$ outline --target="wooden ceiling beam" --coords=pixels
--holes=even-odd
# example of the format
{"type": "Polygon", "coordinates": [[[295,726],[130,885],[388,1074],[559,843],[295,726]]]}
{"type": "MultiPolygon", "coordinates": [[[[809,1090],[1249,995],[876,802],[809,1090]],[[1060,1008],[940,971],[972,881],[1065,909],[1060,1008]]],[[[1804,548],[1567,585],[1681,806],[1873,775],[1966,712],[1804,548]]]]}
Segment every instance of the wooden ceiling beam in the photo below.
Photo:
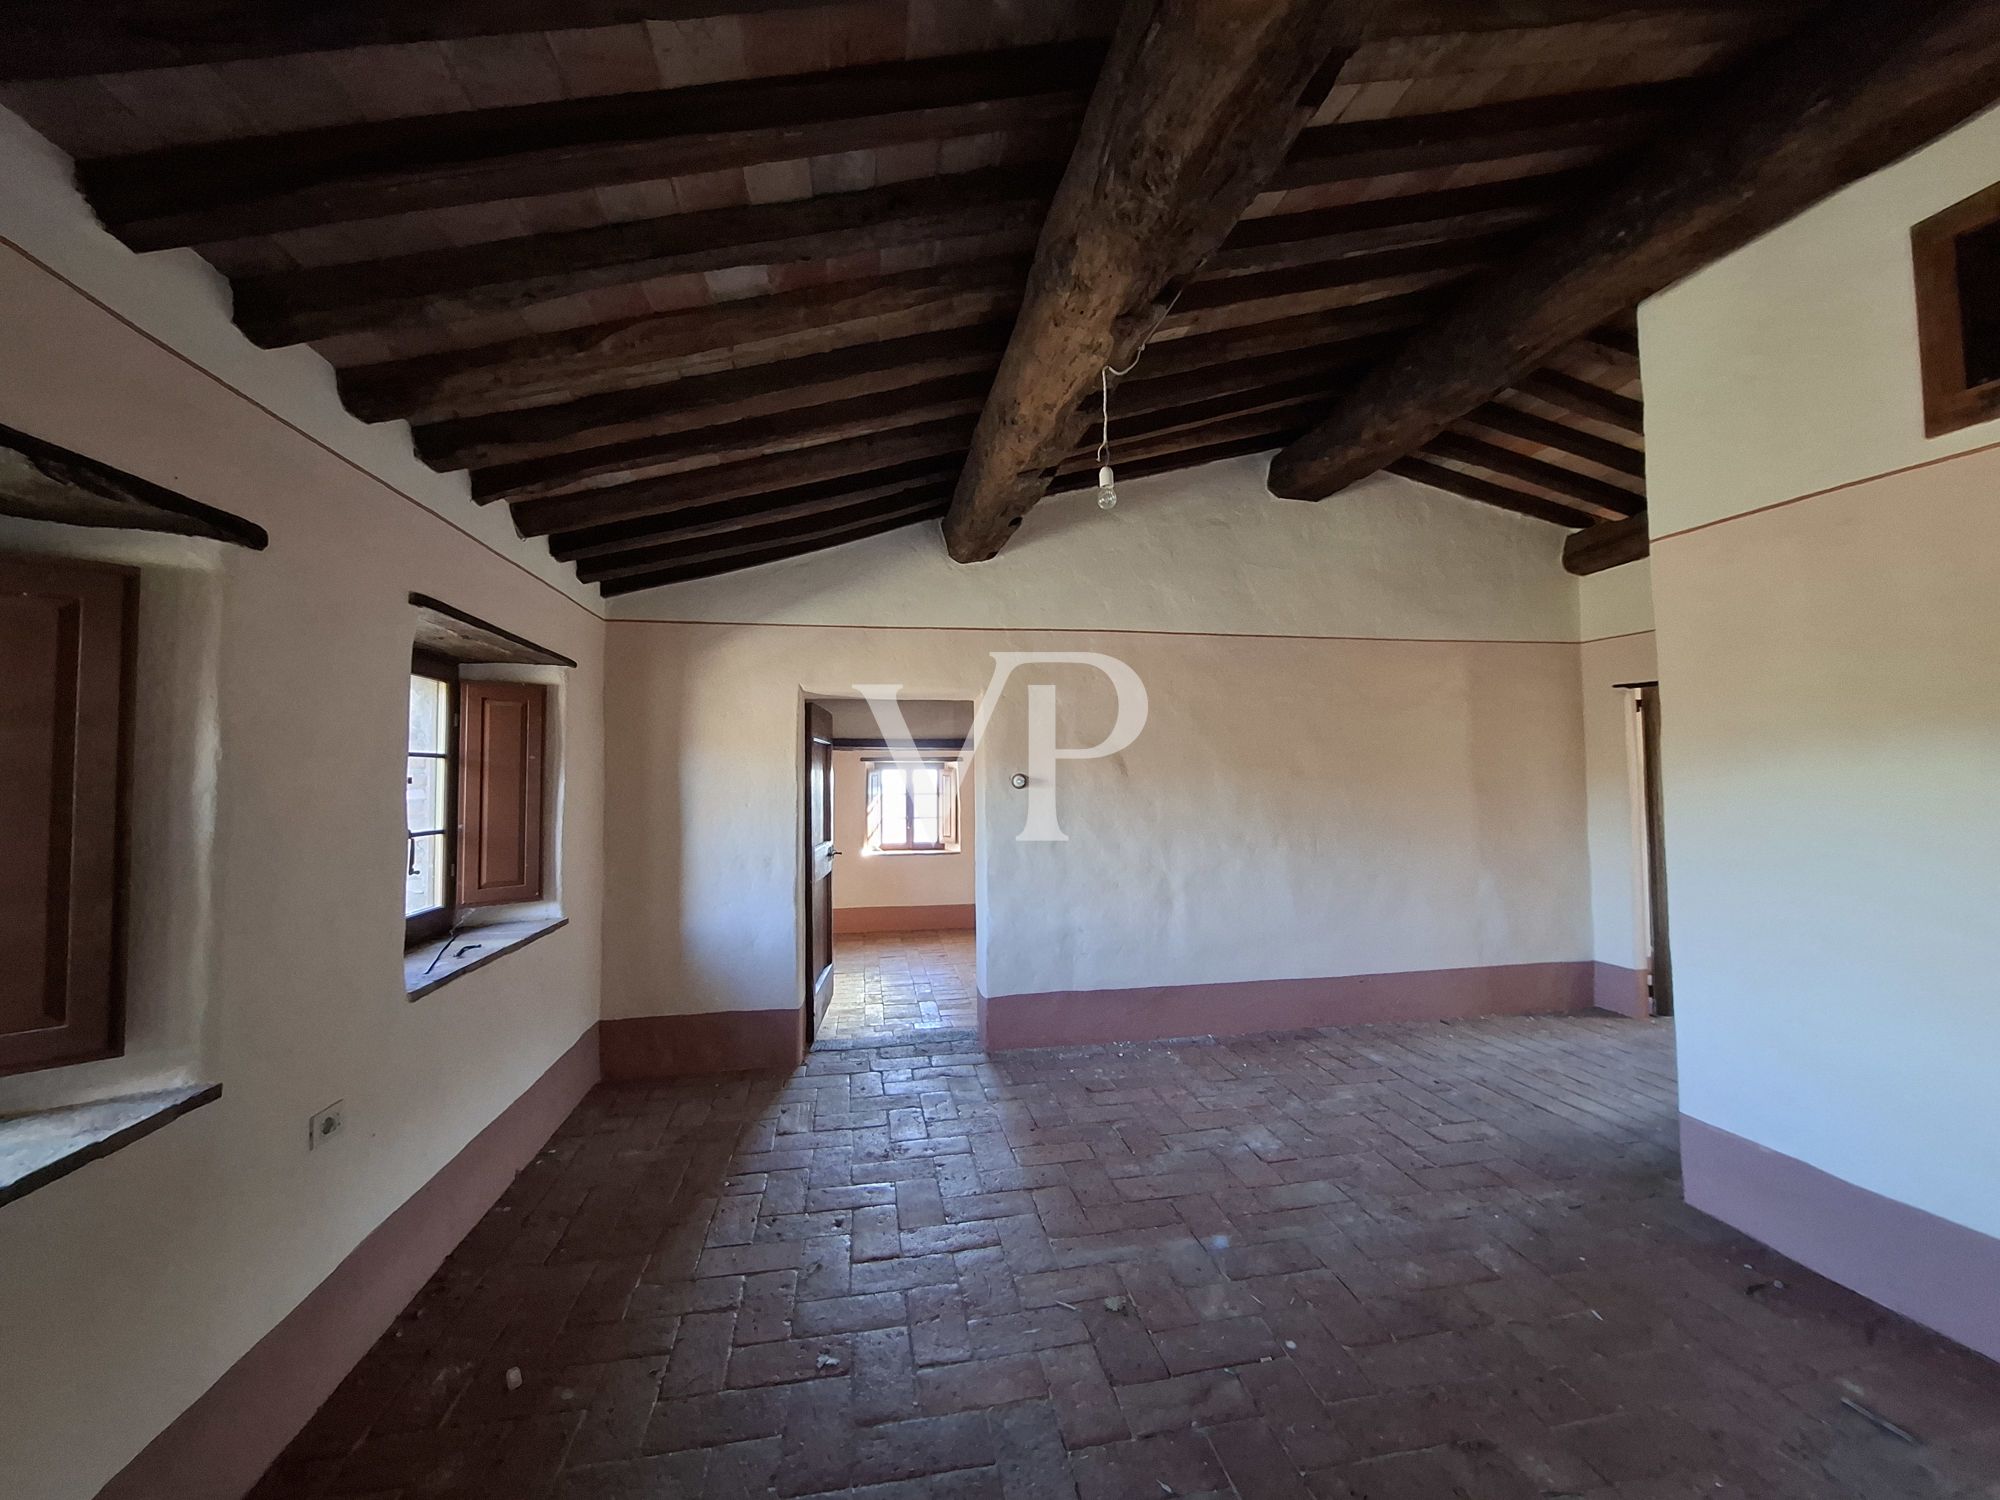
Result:
{"type": "Polygon", "coordinates": [[[949,489],[957,474],[960,458],[957,454],[895,463],[880,469],[805,483],[741,499],[704,505],[676,513],[582,527],[548,537],[551,554],[558,560],[572,562],[620,554],[676,535],[685,526],[719,520],[742,519],[779,508],[825,510],[903,495],[923,487],[949,489]]]}
{"type": "Polygon", "coordinates": [[[1914,0],[1887,6],[1871,0],[1840,0],[1754,62],[1665,137],[1615,190],[1486,281],[1479,294],[1413,336],[1398,357],[1376,372],[1321,425],[1282,453],[1269,474],[1276,494],[1311,499],[1332,493],[1422,446],[1450,424],[1532,373],[1558,349],[1660,290],[1965,120],[2000,97],[2000,7],[1987,0],[1914,0]]]}
{"type": "MultiPolygon", "coordinates": [[[[1329,384],[1336,376],[1357,370],[1368,361],[1373,345],[1336,345],[1329,347],[1312,346],[1268,355],[1196,367],[1177,374],[1141,379],[1136,374],[1120,384],[1113,401],[1113,421],[1239,392],[1254,391],[1309,375],[1329,384]]],[[[1078,410],[1087,422],[1098,415],[1098,402],[1087,394],[1078,410]]]]}
{"type": "Polygon", "coordinates": [[[616,390],[560,403],[435,422],[414,428],[415,447],[426,462],[438,469],[485,468],[757,418],[782,416],[803,407],[909,387],[939,378],[978,371],[992,374],[1009,333],[1005,323],[987,324],[850,345],[827,352],[616,390]]]}
{"type": "MultiPolygon", "coordinates": [[[[1257,438],[1274,447],[1283,435],[1304,430],[1331,402],[1323,394],[1291,401],[1277,407],[1212,417],[1208,420],[1180,425],[1123,441],[1114,440],[1113,454],[1114,470],[1122,476],[1136,464],[1170,454],[1257,438]]],[[[1059,474],[1082,473],[1094,478],[1099,467],[1094,442],[1079,445],[1056,467],[1059,474]]]]}
{"type": "MultiPolygon", "coordinates": [[[[1206,427],[1218,421],[1249,417],[1262,413],[1309,404],[1329,407],[1340,392],[1325,376],[1314,374],[1137,413],[1123,410],[1115,400],[1111,429],[1111,443],[1114,466],[1122,454],[1133,451],[1136,445],[1170,433],[1206,427]]],[[[1089,422],[1089,435],[1073,452],[1070,458],[1090,457],[1095,464],[1099,430],[1094,418],[1089,422]]]]}
{"type": "Polygon", "coordinates": [[[1576,532],[1564,540],[1563,563],[1565,570],[1577,576],[1586,576],[1646,558],[1650,550],[1648,519],[1643,511],[1629,518],[1602,522],[1576,532]]]}
{"type": "Polygon", "coordinates": [[[423,423],[563,400],[603,391],[657,384],[681,372],[694,357],[736,350],[738,364],[755,363],[756,345],[779,345],[766,356],[775,360],[797,351],[780,345],[787,337],[825,336],[836,325],[857,325],[845,342],[979,325],[1004,314],[1018,302],[1021,263],[1003,258],[868,277],[609,323],[596,324],[467,349],[346,369],[339,376],[343,396],[352,412],[370,422],[401,417],[423,423]],[[879,326],[897,318],[903,326],[879,326]]]}
{"type": "Polygon", "coordinates": [[[1645,505],[1644,497],[1609,483],[1513,450],[1449,431],[1436,435],[1420,452],[1429,457],[1446,459],[1548,490],[1576,508],[1602,520],[1628,516],[1645,505]]]}
{"type": "Polygon", "coordinates": [[[1594,520],[1593,516],[1545,497],[1417,458],[1399,459],[1387,467],[1390,472],[1457,496],[1542,521],[1573,528],[1590,526],[1594,520]]]}
{"type": "Polygon", "coordinates": [[[1029,252],[1057,172],[1049,164],[988,168],[843,193],[701,211],[354,262],[277,272],[235,280],[233,317],[252,341],[268,348],[347,332],[440,324],[525,307],[548,299],[670,275],[833,258],[942,239],[1009,236],[1012,249],[1029,252]]]}
{"type": "Polygon", "coordinates": [[[574,491],[593,481],[650,477],[702,463],[734,462],[977,413],[991,378],[981,370],[928,382],[662,437],[651,437],[473,471],[472,497],[481,504],[497,499],[514,500],[574,491]]]}
{"type": "Polygon", "coordinates": [[[1644,483],[1645,457],[1643,450],[1503,405],[1489,403],[1465,417],[1462,424],[1560,451],[1573,457],[1617,472],[1644,483]]]}
{"type": "Polygon", "coordinates": [[[1230,361],[1315,348],[1331,353],[1334,348],[1379,351],[1384,341],[1415,327],[1442,307],[1442,300],[1436,292],[1418,292],[1362,304],[1197,333],[1160,337],[1149,345],[1132,379],[1163,377],[1230,361]]]}
{"type": "Polygon", "coordinates": [[[1175,306],[1173,320],[1184,320],[1207,309],[1306,296],[1328,290],[1360,286],[1445,271],[1479,270],[1524,244],[1520,230],[1436,239],[1425,243],[1306,262],[1268,270],[1235,274],[1202,274],[1185,288],[1175,306]]]}
{"type": "Polygon", "coordinates": [[[1225,238],[1326,94],[1332,75],[1324,71],[1348,7],[1315,0],[1128,0],[1086,113],[1078,144],[1052,203],[1013,333],[980,423],[944,529],[948,550],[960,562],[991,558],[1046,488],[1048,478],[1073,443],[1076,405],[1106,366],[1129,363],[1161,320],[1177,288],[1225,238]]]}
{"type": "Polygon", "coordinates": [[[1479,163],[1582,149],[1607,152],[1635,143],[1677,109],[1686,106],[1711,86],[1706,79],[1677,80],[1540,96],[1423,115],[1403,115],[1317,126],[1301,133],[1290,155],[1268,182],[1268,191],[1283,191],[1408,172],[1440,170],[1479,163]]]}
{"type": "Polygon", "coordinates": [[[660,543],[578,562],[576,570],[581,581],[594,582],[646,572],[713,554],[755,549],[778,542],[826,538],[878,520],[922,514],[941,515],[949,499],[949,481],[906,489],[890,497],[851,504],[778,507],[751,511],[736,519],[718,520],[673,529],[660,543]]]}
{"type": "MultiPolygon", "coordinates": [[[[1193,468],[1234,458],[1272,451],[1278,442],[1268,433],[1256,432],[1221,441],[1203,441],[1191,446],[1164,451],[1150,457],[1121,463],[1117,472],[1120,483],[1193,468]]],[[[1095,468],[1083,468],[1058,476],[1050,485],[1050,494],[1068,494],[1095,489],[1097,481],[1095,468]]]]}
{"type": "Polygon", "coordinates": [[[1614,392],[1561,371],[1545,369],[1528,374],[1512,388],[1527,396],[1638,435],[1643,435],[1643,404],[1640,400],[1614,392]]]}
{"type": "MultiPolygon", "coordinates": [[[[567,0],[556,19],[542,0],[348,0],[339,4],[273,6],[266,0],[107,0],[85,7],[68,0],[12,0],[0,29],[0,81],[52,78],[267,58],[306,52],[423,43],[541,31],[557,19],[564,28],[598,28],[821,7],[825,0],[567,0]]],[[[1657,17],[1778,13],[1798,7],[1780,0],[1409,0],[1395,6],[1355,7],[1343,39],[1353,44],[1387,37],[1657,17]]]]}
{"type": "Polygon", "coordinates": [[[838,536],[823,534],[790,541],[719,548],[707,553],[702,559],[648,573],[607,580],[600,584],[601,592],[608,596],[627,594],[678,582],[690,581],[820,551],[833,544],[850,542],[919,524],[945,511],[943,501],[844,528],[838,536]]]}
{"type": "Polygon", "coordinates": [[[523,536],[543,536],[607,523],[673,514],[718,501],[746,497],[816,481],[857,474],[899,463],[951,455],[963,450],[971,435],[973,422],[969,418],[944,421],[657,478],[521,501],[512,506],[517,528],[523,536]]]}
{"type": "Polygon", "coordinates": [[[1204,275],[1260,272],[1449,237],[1461,237],[1528,225],[1602,187],[1603,175],[1593,169],[1549,173],[1453,189],[1368,200],[1307,211],[1269,214],[1243,220],[1204,266],[1204,275]]]}
{"type": "Polygon", "coordinates": [[[577,190],[925,141],[1070,124],[1078,117],[1104,51],[1101,45],[1088,40],[831,70],[827,72],[443,113],[176,147],[83,162],[78,181],[106,226],[134,249],[159,249],[444,207],[577,190]]]}

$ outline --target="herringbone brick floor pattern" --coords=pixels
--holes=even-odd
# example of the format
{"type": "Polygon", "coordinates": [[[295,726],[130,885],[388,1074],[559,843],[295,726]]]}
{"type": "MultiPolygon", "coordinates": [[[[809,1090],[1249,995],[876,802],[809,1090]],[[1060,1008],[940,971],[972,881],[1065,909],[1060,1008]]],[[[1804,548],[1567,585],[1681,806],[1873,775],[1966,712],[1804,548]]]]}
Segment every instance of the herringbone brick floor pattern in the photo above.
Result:
{"type": "Polygon", "coordinates": [[[1579,1017],[1369,1027],[1268,1037],[982,1056],[972,1043],[817,1052],[799,1073],[596,1090],[326,1405],[260,1487],[256,1500],[633,1500],[850,1493],[872,1500],[1159,1500],[1159,1496],[1345,1500],[1991,1497],[2000,1493],[2000,1371],[1727,1231],[1679,1202],[1671,1031],[1666,1025],[1579,1017]]]}
{"type": "Polygon", "coordinates": [[[835,938],[834,993],[817,1031],[820,1043],[893,1043],[976,1031],[978,1025],[973,933],[958,930],[889,934],[843,935],[835,938]]]}

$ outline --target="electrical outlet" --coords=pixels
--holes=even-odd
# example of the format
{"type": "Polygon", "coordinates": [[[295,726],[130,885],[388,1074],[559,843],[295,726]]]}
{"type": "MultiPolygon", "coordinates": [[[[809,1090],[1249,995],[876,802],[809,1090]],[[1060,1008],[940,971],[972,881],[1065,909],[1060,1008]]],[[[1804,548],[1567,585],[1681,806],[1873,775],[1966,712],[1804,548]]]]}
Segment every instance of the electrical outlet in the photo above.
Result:
{"type": "Polygon", "coordinates": [[[309,1151],[329,1144],[344,1131],[344,1100],[336,1101],[311,1117],[309,1124],[309,1151]]]}

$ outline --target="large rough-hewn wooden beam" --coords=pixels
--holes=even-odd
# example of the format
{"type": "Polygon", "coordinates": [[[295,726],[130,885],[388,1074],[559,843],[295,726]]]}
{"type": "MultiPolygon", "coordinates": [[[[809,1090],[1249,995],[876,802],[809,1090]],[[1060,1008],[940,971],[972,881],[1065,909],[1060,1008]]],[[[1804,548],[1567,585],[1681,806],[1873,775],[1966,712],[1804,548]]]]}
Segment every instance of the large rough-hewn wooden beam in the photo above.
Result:
{"type": "Polygon", "coordinates": [[[1518,261],[1469,289],[1453,314],[1427,327],[1321,424],[1278,455],[1268,478],[1274,494],[1320,499],[1413,452],[1450,424],[1533,372],[1554,351],[1858,178],[1906,154],[2000,98],[2000,6],[1989,0],[1841,0],[1789,40],[1744,66],[1733,85],[1655,147],[1626,180],[1577,220],[1557,225],[1518,261]]]}
{"type": "Polygon", "coordinates": [[[1078,142],[1046,221],[1020,313],[943,529],[950,555],[964,563],[994,557],[1022,516],[1039,500],[1076,437],[1076,406],[1106,365],[1127,364],[1160,319],[1175,290],[1224,239],[1324,95],[1323,70],[1350,7],[1318,0],[1127,0],[1078,142]]]}

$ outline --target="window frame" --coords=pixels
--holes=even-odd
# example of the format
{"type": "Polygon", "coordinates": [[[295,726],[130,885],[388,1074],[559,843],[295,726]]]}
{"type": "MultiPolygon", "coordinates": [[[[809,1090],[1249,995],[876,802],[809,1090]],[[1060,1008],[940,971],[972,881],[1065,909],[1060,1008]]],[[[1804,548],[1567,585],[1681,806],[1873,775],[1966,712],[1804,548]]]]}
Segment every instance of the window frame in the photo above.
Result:
{"type": "Polygon", "coordinates": [[[120,1057],[124,1054],[130,901],[130,849],[141,573],[134,567],[84,558],[12,552],[0,554],[0,593],[49,600],[70,654],[53,671],[52,715],[46,726],[63,752],[51,758],[50,792],[66,810],[49,830],[50,845],[34,850],[52,876],[48,899],[60,904],[60,936],[45,955],[44,1005],[59,1000],[62,1018],[52,1024],[0,1031],[0,1077],[120,1057]]]}
{"type": "Polygon", "coordinates": [[[408,727],[405,723],[406,799],[408,762],[419,754],[441,760],[445,771],[439,800],[448,821],[441,829],[420,831],[407,828],[407,800],[405,862],[413,862],[416,837],[443,836],[442,903],[437,907],[405,916],[405,951],[447,937],[459,919],[457,869],[461,828],[458,779],[460,703],[460,663],[454,659],[420,647],[413,649],[409,676],[429,678],[447,684],[447,712],[442,752],[412,752],[408,747],[408,727]]]}
{"type": "Polygon", "coordinates": [[[1927,437],[1941,436],[2000,416],[2000,377],[1972,385],[1969,380],[1957,243],[1968,234],[2000,225],[2000,183],[1995,183],[1916,224],[1911,232],[1925,431],[1927,437]]]}
{"type": "MultiPolygon", "coordinates": [[[[864,804],[864,853],[871,855],[934,855],[961,853],[959,808],[960,784],[958,759],[922,757],[914,760],[891,757],[865,760],[866,780],[864,804]],[[936,844],[903,843],[886,845],[881,839],[881,772],[890,769],[934,768],[949,781],[949,796],[941,790],[938,799],[939,838],[936,844]]],[[[913,829],[916,821],[914,792],[905,781],[905,829],[913,829]]]]}

